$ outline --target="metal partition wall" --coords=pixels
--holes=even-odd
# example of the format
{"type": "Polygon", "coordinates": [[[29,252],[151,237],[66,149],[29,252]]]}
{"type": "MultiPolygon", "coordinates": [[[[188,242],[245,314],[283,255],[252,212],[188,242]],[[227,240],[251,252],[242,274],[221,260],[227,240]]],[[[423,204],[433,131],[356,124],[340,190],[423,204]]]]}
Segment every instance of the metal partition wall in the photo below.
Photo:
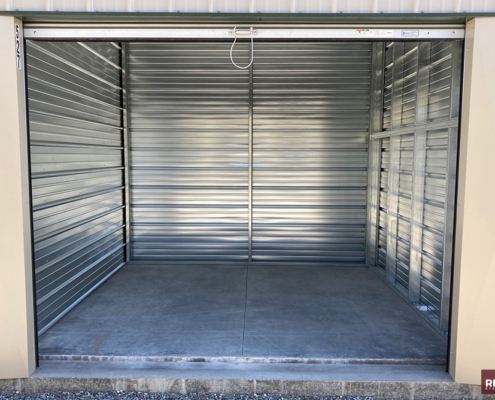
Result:
{"type": "Polygon", "coordinates": [[[38,317],[38,330],[41,334],[73,307],[124,263],[124,194],[123,135],[121,93],[120,47],[115,43],[38,42],[26,41],[31,161],[36,298],[38,317]]]}
{"type": "Polygon", "coordinates": [[[454,213],[459,101],[461,72],[462,42],[457,41],[445,42],[401,42],[375,43],[373,77],[374,102],[383,106],[374,106],[372,114],[368,185],[368,264],[381,270],[387,281],[421,310],[425,311],[430,320],[442,331],[448,331],[454,213]]]}

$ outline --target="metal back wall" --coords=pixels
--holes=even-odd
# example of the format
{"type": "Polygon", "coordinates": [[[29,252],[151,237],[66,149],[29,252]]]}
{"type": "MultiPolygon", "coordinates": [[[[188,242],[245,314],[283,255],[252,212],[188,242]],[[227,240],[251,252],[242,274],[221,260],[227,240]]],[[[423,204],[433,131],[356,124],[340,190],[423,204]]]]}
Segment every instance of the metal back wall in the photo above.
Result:
{"type": "Polygon", "coordinates": [[[111,43],[41,42],[27,41],[27,62],[30,136],[34,231],[36,296],[38,315],[38,329],[41,334],[124,263],[124,244],[123,138],[121,96],[120,47],[111,43]]]}
{"type": "Polygon", "coordinates": [[[454,208],[455,178],[458,133],[457,124],[462,50],[462,42],[435,42],[401,43],[397,42],[385,44],[383,83],[383,132],[371,133],[372,141],[381,141],[381,146],[369,146],[380,154],[369,155],[382,161],[373,168],[379,171],[379,178],[370,171],[369,188],[379,187],[377,213],[369,213],[368,227],[378,226],[377,233],[369,232],[370,237],[377,236],[376,252],[368,250],[368,262],[382,270],[390,284],[421,309],[425,311],[440,330],[447,331],[448,325],[454,208]]]}
{"type": "MultiPolygon", "coordinates": [[[[128,46],[130,125],[130,169],[132,216],[132,260],[161,261],[246,261],[248,257],[248,124],[249,102],[249,71],[235,68],[229,60],[230,43],[198,42],[132,43],[128,46]]],[[[249,46],[245,43],[239,43],[234,54],[236,61],[243,65],[249,62],[249,46]]]]}
{"type": "Polygon", "coordinates": [[[253,157],[253,261],[308,262],[321,262],[327,264],[365,264],[365,228],[367,164],[367,141],[369,122],[371,43],[286,43],[255,43],[254,87],[253,157]]]}

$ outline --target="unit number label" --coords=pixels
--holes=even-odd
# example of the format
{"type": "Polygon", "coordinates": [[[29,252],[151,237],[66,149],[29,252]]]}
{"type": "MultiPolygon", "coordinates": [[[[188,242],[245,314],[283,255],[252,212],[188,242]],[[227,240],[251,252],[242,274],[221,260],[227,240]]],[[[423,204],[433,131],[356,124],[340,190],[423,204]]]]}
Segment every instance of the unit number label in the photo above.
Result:
{"type": "Polygon", "coordinates": [[[16,65],[18,69],[21,69],[21,52],[20,33],[20,28],[18,24],[15,24],[15,41],[16,61],[16,65]]]}

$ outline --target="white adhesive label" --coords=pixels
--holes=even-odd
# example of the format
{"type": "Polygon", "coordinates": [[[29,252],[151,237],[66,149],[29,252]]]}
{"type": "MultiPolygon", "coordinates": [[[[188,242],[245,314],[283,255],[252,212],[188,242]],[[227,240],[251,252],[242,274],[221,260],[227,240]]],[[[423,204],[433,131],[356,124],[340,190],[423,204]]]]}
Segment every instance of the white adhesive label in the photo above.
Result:
{"type": "Polygon", "coordinates": [[[393,36],[393,30],[385,30],[365,29],[357,29],[358,34],[362,36],[383,37],[389,37],[393,36]]]}

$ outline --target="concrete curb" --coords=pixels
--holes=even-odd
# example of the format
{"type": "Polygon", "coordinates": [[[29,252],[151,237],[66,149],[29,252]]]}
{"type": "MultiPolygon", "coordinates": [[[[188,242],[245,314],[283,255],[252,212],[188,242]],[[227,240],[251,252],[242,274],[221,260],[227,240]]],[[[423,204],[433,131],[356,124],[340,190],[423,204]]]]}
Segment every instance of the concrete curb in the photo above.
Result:
{"type": "Polygon", "coordinates": [[[290,396],[359,396],[383,399],[460,399],[495,400],[495,396],[489,395],[481,395],[480,386],[454,383],[450,382],[420,382],[356,381],[324,381],[302,380],[253,380],[231,379],[182,379],[160,378],[80,378],[34,377],[25,379],[0,380],[0,391],[14,390],[29,393],[37,393],[67,391],[84,391],[101,392],[121,390],[125,391],[164,392],[181,394],[209,392],[214,393],[237,394],[272,393],[290,396]]]}

